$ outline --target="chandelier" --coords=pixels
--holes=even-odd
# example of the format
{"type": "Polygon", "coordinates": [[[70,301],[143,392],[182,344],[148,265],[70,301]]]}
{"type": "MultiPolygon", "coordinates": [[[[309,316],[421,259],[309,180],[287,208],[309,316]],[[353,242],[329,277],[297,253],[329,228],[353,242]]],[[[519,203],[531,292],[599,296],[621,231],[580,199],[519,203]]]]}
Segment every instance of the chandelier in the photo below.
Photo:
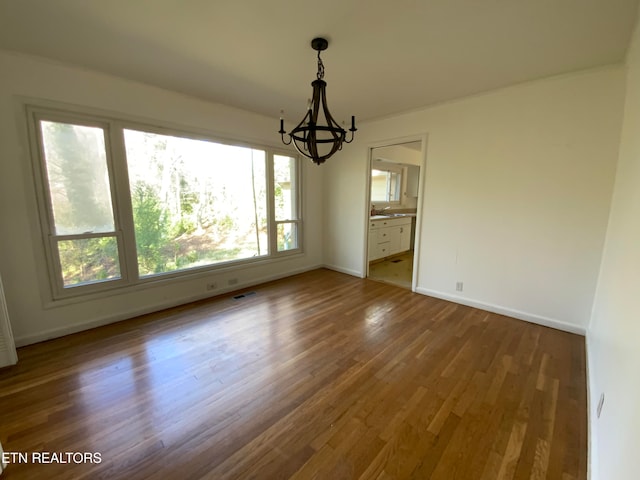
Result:
{"type": "Polygon", "coordinates": [[[317,79],[312,82],[313,96],[309,101],[308,111],[300,123],[288,133],[284,129],[284,119],[280,117],[280,131],[282,141],[285,145],[289,145],[293,142],[296,149],[303,155],[309,158],[315,163],[319,165],[338,151],[342,149],[343,143],[351,143],[354,137],[354,133],[357,129],[355,125],[355,117],[351,116],[351,138],[347,140],[347,131],[334,120],[328,109],[326,98],[326,83],[324,79],[324,66],[320,56],[320,52],[328,48],[328,41],[323,38],[314,38],[311,43],[312,48],[317,51],[318,66],[317,79]],[[324,116],[324,121],[318,119],[320,115],[324,116]],[[284,137],[288,134],[288,142],[284,137]]]}

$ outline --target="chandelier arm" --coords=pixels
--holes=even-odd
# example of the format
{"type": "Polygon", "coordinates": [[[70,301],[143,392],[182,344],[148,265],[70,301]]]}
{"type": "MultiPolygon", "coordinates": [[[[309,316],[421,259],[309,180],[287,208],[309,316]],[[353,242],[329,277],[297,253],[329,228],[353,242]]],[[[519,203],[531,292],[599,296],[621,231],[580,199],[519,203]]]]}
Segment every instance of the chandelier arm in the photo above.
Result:
{"type": "Polygon", "coordinates": [[[310,132],[309,130],[309,139],[306,145],[311,157],[315,159],[320,157],[320,154],[318,150],[317,136],[315,130],[311,130],[310,132]]]}
{"type": "Polygon", "coordinates": [[[294,142],[294,145],[297,151],[304,156],[308,158],[313,159],[313,157],[303,149],[301,149],[297,142],[294,142]]]}
{"type": "Polygon", "coordinates": [[[348,144],[352,142],[353,141],[355,132],[358,130],[355,126],[355,116],[352,116],[351,119],[351,127],[349,130],[351,133],[351,137],[348,141],[346,138],[346,130],[345,132],[345,136],[344,143],[346,143],[348,144]]]}
{"type": "Polygon", "coordinates": [[[307,125],[311,119],[312,115],[312,113],[310,109],[309,109],[306,114],[297,126],[293,129],[291,131],[288,135],[293,136],[295,132],[304,132],[306,128],[305,125],[307,125]]]}
{"type": "Polygon", "coordinates": [[[318,117],[320,104],[326,84],[323,80],[317,80],[312,82],[313,94],[311,102],[310,113],[310,119],[314,125],[318,125],[318,117]]]}
{"type": "Polygon", "coordinates": [[[310,159],[315,163],[319,165],[324,162],[335,153],[339,150],[337,148],[333,149],[328,153],[324,155],[315,157],[312,155],[300,149],[298,145],[294,143],[294,145],[297,151],[302,155],[310,159]]]}
{"type": "Polygon", "coordinates": [[[351,135],[350,139],[347,140],[345,136],[344,144],[345,143],[347,143],[348,144],[352,142],[354,138],[354,132],[358,129],[350,129],[351,135]]]}
{"type": "Polygon", "coordinates": [[[328,108],[326,97],[326,91],[324,88],[322,91],[322,104],[325,117],[328,126],[330,131],[333,138],[333,147],[328,155],[331,156],[336,152],[342,150],[344,140],[346,136],[346,132],[335,120],[332,116],[328,108]]]}
{"type": "Polygon", "coordinates": [[[343,141],[346,134],[346,132],[334,119],[329,111],[326,98],[326,89],[322,87],[321,94],[321,98],[322,106],[326,121],[328,126],[332,133],[332,136],[336,139],[338,139],[338,133],[340,133],[339,139],[341,143],[343,141]]]}
{"type": "Polygon", "coordinates": [[[291,135],[288,135],[289,138],[288,143],[285,139],[285,133],[287,132],[283,133],[281,131],[281,136],[283,144],[288,146],[289,145],[292,143],[293,139],[291,135]]]}

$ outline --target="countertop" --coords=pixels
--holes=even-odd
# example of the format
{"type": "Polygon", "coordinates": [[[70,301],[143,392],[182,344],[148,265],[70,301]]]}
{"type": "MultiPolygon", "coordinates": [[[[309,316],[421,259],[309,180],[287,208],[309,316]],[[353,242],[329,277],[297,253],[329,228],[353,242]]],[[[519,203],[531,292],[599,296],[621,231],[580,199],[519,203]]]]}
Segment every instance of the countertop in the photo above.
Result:
{"type": "Polygon", "coordinates": [[[370,216],[370,220],[375,221],[385,219],[395,218],[408,217],[415,217],[418,215],[415,213],[395,213],[397,214],[381,215],[376,215],[370,216]]]}

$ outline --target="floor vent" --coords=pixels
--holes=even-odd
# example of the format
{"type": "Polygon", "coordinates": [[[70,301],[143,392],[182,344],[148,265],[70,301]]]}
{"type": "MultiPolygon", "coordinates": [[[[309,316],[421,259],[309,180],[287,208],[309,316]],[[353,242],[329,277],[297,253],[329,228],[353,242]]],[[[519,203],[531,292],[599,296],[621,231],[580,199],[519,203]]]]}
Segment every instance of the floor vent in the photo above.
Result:
{"type": "Polygon", "coordinates": [[[254,295],[257,293],[254,291],[250,291],[252,292],[247,292],[233,296],[233,300],[237,300],[254,295]]]}
{"type": "Polygon", "coordinates": [[[394,263],[399,263],[403,261],[403,259],[395,259],[397,260],[392,260],[389,262],[394,263]]]}

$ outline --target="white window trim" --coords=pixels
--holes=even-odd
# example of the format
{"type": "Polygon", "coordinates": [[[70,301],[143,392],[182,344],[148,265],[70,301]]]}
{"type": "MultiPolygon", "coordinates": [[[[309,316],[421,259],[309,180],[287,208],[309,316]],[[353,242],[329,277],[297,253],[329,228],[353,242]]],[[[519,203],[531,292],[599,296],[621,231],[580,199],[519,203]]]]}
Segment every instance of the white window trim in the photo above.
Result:
{"type": "MultiPolygon", "coordinates": [[[[273,232],[269,232],[269,244],[278,256],[295,254],[301,249],[302,229],[302,207],[300,190],[302,182],[300,159],[299,155],[284,154],[274,150],[269,153],[273,166],[273,156],[280,155],[295,159],[296,165],[295,177],[292,179],[295,186],[296,195],[295,212],[296,217],[289,219],[277,219],[275,216],[275,190],[274,168],[267,168],[269,186],[272,190],[268,194],[268,198],[271,203],[269,207],[273,213],[273,232]],[[281,224],[293,224],[296,226],[297,244],[297,248],[280,251],[277,250],[277,227],[281,224]]],[[[272,227],[271,222],[268,227],[272,227]]]]}
{"type": "Polygon", "coordinates": [[[46,267],[49,291],[45,303],[55,304],[113,295],[116,291],[124,289],[130,291],[148,287],[154,284],[189,280],[248,267],[257,264],[272,263],[284,258],[303,254],[302,207],[302,167],[300,157],[287,150],[244,140],[236,140],[223,137],[211,132],[165,124],[152,123],[138,119],[132,120],[126,117],[84,107],[75,108],[46,101],[40,102],[31,100],[22,103],[26,117],[35,202],[37,210],[38,228],[46,267]],[[268,253],[262,257],[232,260],[203,266],[139,277],[134,230],[123,129],[130,129],[261,150],[265,152],[266,170],[268,253]],[[56,241],[68,235],[55,235],[53,228],[54,222],[39,126],[40,119],[98,127],[105,129],[105,145],[112,198],[115,231],[97,234],[71,235],[73,239],[111,236],[117,239],[120,257],[120,278],[70,287],[63,286],[56,241]],[[275,220],[273,172],[273,155],[281,155],[295,159],[297,219],[284,222],[275,220]],[[295,223],[297,228],[297,248],[284,251],[277,251],[277,223],[295,223]]]}

